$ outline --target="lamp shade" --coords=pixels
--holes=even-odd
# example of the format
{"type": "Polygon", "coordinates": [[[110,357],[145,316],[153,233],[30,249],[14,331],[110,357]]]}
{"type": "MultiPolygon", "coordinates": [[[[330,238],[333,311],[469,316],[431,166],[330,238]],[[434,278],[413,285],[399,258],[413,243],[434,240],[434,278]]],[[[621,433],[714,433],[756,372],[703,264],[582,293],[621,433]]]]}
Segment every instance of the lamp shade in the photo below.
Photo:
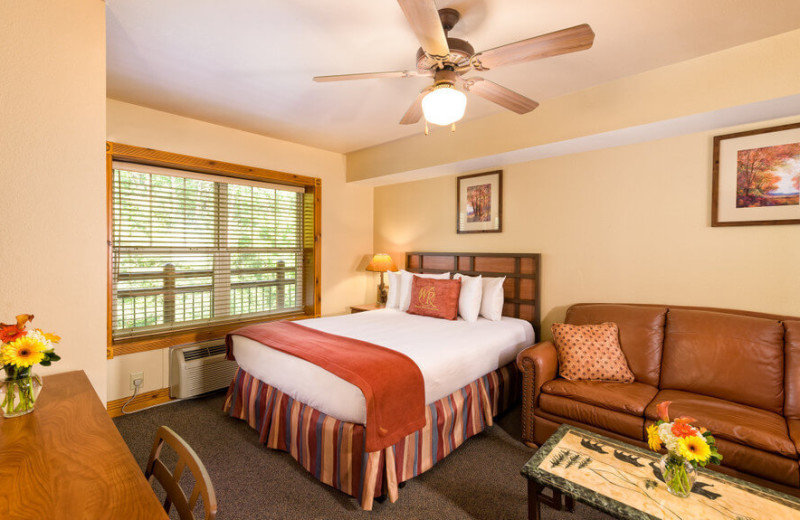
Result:
{"type": "Polygon", "coordinates": [[[390,255],[384,253],[374,254],[372,259],[366,268],[367,271],[382,272],[393,271],[397,271],[398,269],[395,263],[392,259],[390,255]]]}
{"type": "Polygon", "coordinates": [[[426,120],[431,123],[442,126],[446,126],[456,122],[462,118],[464,114],[466,106],[466,96],[452,85],[447,83],[443,83],[438,85],[422,99],[422,109],[426,120]]]}

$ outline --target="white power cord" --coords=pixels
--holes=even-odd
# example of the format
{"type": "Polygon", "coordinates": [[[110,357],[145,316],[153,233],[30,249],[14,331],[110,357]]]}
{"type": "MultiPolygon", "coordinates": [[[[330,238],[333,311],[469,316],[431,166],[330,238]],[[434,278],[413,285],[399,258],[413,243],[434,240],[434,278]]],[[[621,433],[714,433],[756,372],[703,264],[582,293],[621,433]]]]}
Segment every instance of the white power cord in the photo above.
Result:
{"type": "Polygon", "coordinates": [[[123,415],[135,412],[125,412],[125,408],[137,395],[139,390],[143,383],[143,378],[138,378],[133,380],[134,389],[134,393],[126,403],[122,406],[121,411],[123,415]]]}

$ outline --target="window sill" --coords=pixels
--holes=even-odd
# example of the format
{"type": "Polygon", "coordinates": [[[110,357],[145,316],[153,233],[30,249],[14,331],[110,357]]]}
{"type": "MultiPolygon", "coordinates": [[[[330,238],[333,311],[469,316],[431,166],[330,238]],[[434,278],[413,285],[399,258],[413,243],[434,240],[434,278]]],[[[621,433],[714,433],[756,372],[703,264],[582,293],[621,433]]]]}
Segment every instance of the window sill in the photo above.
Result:
{"type": "Polygon", "coordinates": [[[140,338],[125,339],[114,341],[107,349],[107,359],[112,359],[113,357],[147,351],[168,348],[172,346],[224,338],[229,332],[250,324],[272,321],[285,320],[298,320],[316,317],[302,312],[289,313],[257,318],[191,330],[171,332],[140,338]]]}

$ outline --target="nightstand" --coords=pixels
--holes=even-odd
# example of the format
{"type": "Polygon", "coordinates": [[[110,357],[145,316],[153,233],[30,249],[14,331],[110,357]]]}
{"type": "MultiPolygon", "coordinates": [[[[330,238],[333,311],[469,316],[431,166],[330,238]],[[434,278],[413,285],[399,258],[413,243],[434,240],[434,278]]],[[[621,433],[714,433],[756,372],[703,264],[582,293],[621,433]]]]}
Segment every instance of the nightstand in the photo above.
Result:
{"type": "Polygon", "coordinates": [[[370,304],[358,305],[350,307],[351,313],[356,313],[368,311],[381,309],[385,308],[385,304],[372,303],[370,304]]]}

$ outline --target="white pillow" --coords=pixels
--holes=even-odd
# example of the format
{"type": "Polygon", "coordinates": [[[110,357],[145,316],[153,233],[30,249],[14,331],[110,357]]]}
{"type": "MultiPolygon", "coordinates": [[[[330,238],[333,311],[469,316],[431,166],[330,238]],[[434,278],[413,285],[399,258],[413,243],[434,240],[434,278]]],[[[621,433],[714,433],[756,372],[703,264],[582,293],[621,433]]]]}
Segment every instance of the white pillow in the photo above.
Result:
{"type": "Polygon", "coordinates": [[[401,288],[399,306],[399,310],[406,312],[410,306],[412,282],[415,275],[422,278],[443,279],[450,279],[450,274],[449,272],[438,274],[425,274],[411,273],[403,270],[401,271],[402,275],[400,284],[401,288]]]}
{"type": "Polygon", "coordinates": [[[391,308],[395,309],[399,308],[400,300],[400,296],[402,284],[401,280],[403,271],[399,271],[395,272],[386,272],[388,279],[389,288],[387,297],[386,308],[391,308]]]}
{"type": "Polygon", "coordinates": [[[461,289],[459,297],[458,313],[466,322],[475,322],[478,318],[481,307],[482,297],[482,285],[481,274],[475,277],[467,276],[458,273],[454,275],[454,279],[461,279],[461,289]]]}
{"type": "Polygon", "coordinates": [[[503,284],[505,277],[499,277],[495,278],[489,277],[482,277],[482,298],[480,310],[480,315],[492,321],[498,321],[502,318],[503,305],[504,301],[503,284]]]}

